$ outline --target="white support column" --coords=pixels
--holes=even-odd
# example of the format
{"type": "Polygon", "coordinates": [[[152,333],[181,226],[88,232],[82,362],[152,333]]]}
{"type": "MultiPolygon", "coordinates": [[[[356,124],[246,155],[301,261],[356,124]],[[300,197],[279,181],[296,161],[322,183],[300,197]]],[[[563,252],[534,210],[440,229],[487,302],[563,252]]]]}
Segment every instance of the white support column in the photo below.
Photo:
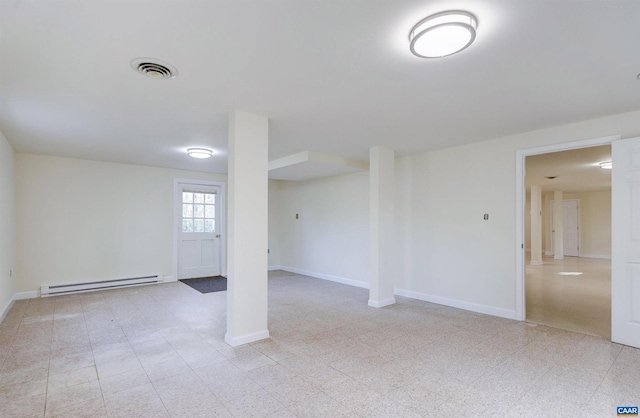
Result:
{"type": "Polygon", "coordinates": [[[268,261],[267,249],[268,243],[268,118],[236,111],[229,115],[228,167],[228,255],[227,332],[224,339],[231,347],[269,338],[267,319],[268,261]]]}
{"type": "Polygon", "coordinates": [[[394,151],[383,147],[371,147],[370,152],[370,276],[370,297],[367,305],[378,308],[390,305],[396,302],[394,295],[394,274],[396,267],[394,241],[394,151]]]}
{"type": "Polygon", "coordinates": [[[543,264],[542,259],[542,228],[541,205],[542,196],[541,191],[541,187],[537,185],[531,185],[531,214],[530,212],[531,219],[530,225],[531,225],[531,258],[530,265],[539,265],[543,264]]]}
{"type": "Polygon", "coordinates": [[[554,202],[553,208],[554,214],[553,215],[554,223],[553,227],[554,233],[554,259],[564,259],[563,230],[564,232],[563,223],[563,191],[554,191],[554,202]]]}

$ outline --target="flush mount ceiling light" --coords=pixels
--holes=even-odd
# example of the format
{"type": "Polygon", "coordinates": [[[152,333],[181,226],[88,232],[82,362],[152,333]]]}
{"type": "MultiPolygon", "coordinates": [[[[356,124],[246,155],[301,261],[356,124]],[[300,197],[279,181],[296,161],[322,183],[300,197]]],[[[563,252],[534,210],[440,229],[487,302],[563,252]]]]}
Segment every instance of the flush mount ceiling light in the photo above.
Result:
{"type": "Polygon", "coordinates": [[[463,50],[473,43],[476,37],[477,19],[471,14],[465,11],[446,11],[429,16],[417,23],[411,30],[409,34],[410,49],[413,54],[421,58],[439,58],[448,56],[454,54],[463,50]]]}
{"type": "Polygon", "coordinates": [[[600,168],[610,170],[612,169],[612,161],[606,161],[604,162],[600,162],[599,164],[600,168]]]}
{"type": "Polygon", "coordinates": [[[187,149],[187,154],[193,158],[202,159],[210,158],[213,154],[213,151],[209,149],[203,148],[191,148],[187,149]]]}
{"type": "Polygon", "coordinates": [[[171,79],[176,77],[178,73],[177,69],[172,65],[157,59],[153,58],[141,57],[143,58],[137,58],[131,61],[131,68],[145,76],[156,79],[171,79]]]}

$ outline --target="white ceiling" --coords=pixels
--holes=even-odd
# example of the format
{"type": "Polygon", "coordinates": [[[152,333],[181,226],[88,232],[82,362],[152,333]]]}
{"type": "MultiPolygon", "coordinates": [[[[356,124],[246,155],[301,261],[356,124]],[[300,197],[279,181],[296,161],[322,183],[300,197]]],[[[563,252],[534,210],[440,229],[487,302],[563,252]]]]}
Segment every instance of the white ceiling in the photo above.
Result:
{"type": "Polygon", "coordinates": [[[472,1],[338,0],[118,1],[0,0],[0,129],[17,151],[204,171],[226,172],[227,116],[234,108],[270,117],[270,159],[308,150],[367,161],[370,146],[378,145],[394,148],[398,155],[407,155],[640,108],[640,55],[638,51],[640,2],[633,0],[476,0],[472,1]],[[436,60],[418,59],[410,54],[406,37],[413,24],[429,14],[450,9],[466,9],[479,17],[477,42],[458,55],[436,60]],[[152,80],[135,73],[128,64],[136,57],[155,57],[178,67],[179,76],[171,80],[152,80]],[[183,151],[190,146],[207,146],[219,151],[219,155],[203,162],[188,158],[183,151]]]}
{"type": "Polygon", "coordinates": [[[540,185],[543,192],[558,191],[569,192],[602,191],[611,189],[611,170],[602,169],[599,165],[600,162],[611,161],[611,145],[600,146],[531,156],[526,158],[526,185],[528,191],[531,185],[540,185]],[[550,180],[546,177],[557,177],[550,180]]]}

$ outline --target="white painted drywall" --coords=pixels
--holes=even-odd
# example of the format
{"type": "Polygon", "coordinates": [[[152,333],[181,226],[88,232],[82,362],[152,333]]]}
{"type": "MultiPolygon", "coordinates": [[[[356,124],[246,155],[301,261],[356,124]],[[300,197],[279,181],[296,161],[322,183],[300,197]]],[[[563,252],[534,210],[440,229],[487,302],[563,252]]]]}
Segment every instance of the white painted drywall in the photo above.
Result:
{"type": "Polygon", "coordinates": [[[16,290],[16,260],[15,256],[16,234],[16,205],[15,182],[14,167],[15,155],[13,150],[2,133],[0,131],[0,317],[8,305],[9,305],[16,290]],[[10,269],[14,272],[10,276],[10,269]]]}
{"type": "Polygon", "coordinates": [[[514,230],[515,216],[515,202],[507,203],[504,194],[515,194],[514,174],[506,176],[505,169],[515,171],[515,152],[505,147],[483,144],[447,149],[435,152],[400,158],[396,162],[396,213],[404,215],[408,225],[397,225],[397,248],[403,253],[410,252],[398,269],[396,288],[425,295],[506,309],[513,309],[508,303],[514,303],[515,288],[513,250],[514,235],[509,237],[509,231],[514,230]],[[489,214],[489,220],[484,220],[484,213],[489,214]]]}
{"type": "Polygon", "coordinates": [[[623,114],[511,136],[400,159],[405,166],[409,160],[413,168],[402,176],[398,171],[397,190],[405,188],[405,182],[412,181],[410,202],[400,201],[397,205],[411,205],[412,209],[396,209],[400,213],[410,211],[412,215],[412,226],[403,229],[412,231],[409,238],[405,232],[398,237],[398,248],[411,247],[413,254],[395,286],[399,288],[502,309],[510,311],[515,309],[515,248],[521,244],[515,242],[515,181],[515,150],[619,134],[624,138],[640,135],[640,111],[623,114]],[[490,214],[489,221],[482,221],[482,213],[490,214]]]}
{"type": "MultiPolygon", "coordinates": [[[[515,162],[517,150],[620,134],[623,138],[640,136],[640,111],[636,111],[441,150],[396,159],[395,215],[397,260],[396,288],[449,301],[461,301],[471,307],[489,307],[505,315],[515,314],[516,298],[516,267],[515,252],[521,243],[516,243],[516,183],[515,162]],[[489,214],[489,221],[482,220],[485,213],[489,214]]],[[[367,176],[356,174],[313,181],[281,184],[280,193],[282,264],[365,283],[368,263],[367,249],[367,176]],[[301,214],[296,222],[295,213],[301,214]]]]}
{"type": "Polygon", "coordinates": [[[368,172],[364,172],[301,182],[280,181],[277,193],[271,195],[279,200],[280,258],[280,265],[308,272],[353,280],[368,287],[369,243],[369,181],[368,172]]]}
{"type": "Polygon", "coordinates": [[[174,256],[173,185],[174,178],[205,180],[226,182],[225,175],[55,157],[26,154],[17,154],[16,171],[18,214],[17,265],[20,272],[17,291],[34,291],[44,284],[50,285],[133,277],[158,273],[172,277],[174,256]]]}
{"type": "Polygon", "coordinates": [[[268,265],[273,268],[280,266],[280,241],[281,229],[279,226],[279,222],[280,216],[279,214],[280,208],[279,189],[280,181],[278,180],[269,180],[269,198],[268,203],[269,207],[268,212],[268,220],[269,224],[268,239],[269,252],[268,257],[268,265]]]}

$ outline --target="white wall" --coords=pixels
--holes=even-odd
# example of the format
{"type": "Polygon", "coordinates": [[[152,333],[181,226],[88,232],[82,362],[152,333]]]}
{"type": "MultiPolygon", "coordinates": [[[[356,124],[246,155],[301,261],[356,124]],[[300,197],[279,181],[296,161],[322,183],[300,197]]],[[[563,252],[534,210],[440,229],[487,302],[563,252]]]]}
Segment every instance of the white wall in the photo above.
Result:
{"type": "Polygon", "coordinates": [[[27,154],[16,154],[17,175],[18,229],[17,252],[19,276],[18,291],[35,291],[43,284],[50,285],[132,277],[159,273],[169,277],[173,275],[174,224],[173,187],[174,178],[194,179],[226,182],[226,176],[214,174],[27,154]]]}
{"type": "MultiPolygon", "coordinates": [[[[515,252],[520,243],[516,243],[516,150],[620,134],[624,138],[640,136],[640,111],[628,113],[570,124],[397,159],[396,172],[397,288],[441,302],[499,315],[515,317],[516,297],[516,267],[515,252]],[[489,221],[483,221],[483,213],[489,213],[489,221]]],[[[366,173],[306,182],[286,184],[281,188],[282,264],[363,282],[367,282],[367,220],[368,216],[367,199],[368,177],[366,173]],[[300,213],[301,219],[296,222],[293,215],[300,213]]]]}
{"type": "Polygon", "coordinates": [[[269,207],[268,220],[269,224],[268,241],[269,252],[268,257],[268,265],[271,267],[276,268],[281,265],[280,258],[280,253],[281,229],[279,225],[280,213],[280,198],[279,193],[280,181],[276,180],[269,180],[269,207]]]}
{"type": "Polygon", "coordinates": [[[2,133],[0,131],[0,319],[3,314],[10,303],[16,291],[16,260],[15,255],[16,233],[16,204],[14,167],[15,155],[13,150],[2,133]],[[10,276],[10,269],[14,272],[10,276]]]}
{"type": "Polygon", "coordinates": [[[285,267],[302,270],[306,272],[343,278],[368,285],[369,242],[368,195],[368,172],[301,182],[280,181],[277,194],[279,202],[280,215],[278,221],[280,232],[280,264],[285,267]],[[300,218],[295,218],[296,212],[300,218]]]}
{"type": "Polygon", "coordinates": [[[396,287],[430,299],[440,298],[452,302],[458,301],[510,310],[515,292],[513,246],[515,235],[509,237],[508,231],[515,228],[515,202],[507,202],[504,195],[509,192],[514,196],[515,186],[514,177],[503,172],[515,165],[515,153],[507,147],[492,146],[482,143],[397,159],[397,189],[403,192],[396,203],[397,213],[409,213],[408,224],[398,227],[397,245],[405,259],[399,266],[396,287]],[[489,220],[483,219],[485,213],[489,215],[489,220]]]}
{"type": "MultiPolygon", "coordinates": [[[[398,247],[409,246],[415,253],[405,264],[403,273],[398,276],[397,287],[453,300],[495,308],[505,314],[515,311],[515,249],[521,244],[515,242],[516,230],[515,220],[516,202],[515,193],[516,187],[515,156],[516,150],[620,134],[624,137],[640,136],[640,111],[501,138],[400,159],[402,165],[410,161],[412,167],[404,177],[413,179],[411,200],[398,201],[399,206],[409,205],[413,218],[410,237],[405,233],[398,237],[398,247]],[[490,213],[489,221],[482,221],[482,213],[490,213]]],[[[400,175],[398,188],[406,187],[403,183],[407,182],[400,175]]]]}
{"type": "Polygon", "coordinates": [[[580,256],[611,257],[611,191],[597,191],[599,192],[579,193],[566,193],[563,199],[578,199],[580,203],[580,256]]]}

